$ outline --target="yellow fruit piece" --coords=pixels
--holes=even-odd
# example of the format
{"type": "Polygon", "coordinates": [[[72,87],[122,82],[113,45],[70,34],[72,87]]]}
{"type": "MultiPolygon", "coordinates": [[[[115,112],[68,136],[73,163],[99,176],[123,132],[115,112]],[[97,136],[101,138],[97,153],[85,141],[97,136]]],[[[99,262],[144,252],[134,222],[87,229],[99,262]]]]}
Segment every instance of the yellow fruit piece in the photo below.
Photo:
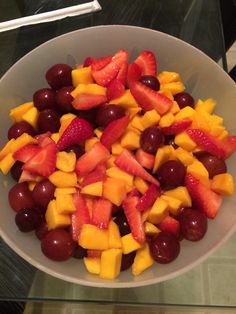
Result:
{"type": "Polygon", "coordinates": [[[185,166],[191,165],[193,162],[195,158],[194,157],[192,153],[193,152],[189,152],[181,147],[177,147],[179,148],[175,149],[175,155],[178,160],[185,166]]]}
{"type": "Polygon", "coordinates": [[[101,181],[97,181],[99,182],[92,183],[83,187],[81,190],[81,193],[84,194],[90,195],[93,196],[102,196],[103,194],[103,182],[101,181]]]}
{"type": "Polygon", "coordinates": [[[29,190],[32,191],[33,191],[35,186],[37,183],[38,182],[29,182],[28,185],[29,190]]]}
{"type": "Polygon", "coordinates": [[[16,160],[13,158],[13,154],[12,153],[8,153],[0,162],[0,169],[2,172],[2,173],[6,175],[10,170],[14,164],[16,160]]]}
{"type": "Polygon", "coordinates": [[[170,112],[175,115],[176,114],[180,111],[180,108],[177,102],[175,101],[174,100],[170,109],[169,108],[169,112],[170,112]]]}
{"type": "Polygon", "coordinates": [[[33,144],[37,142],[37,140],[33,138],[33,137],[26,133],[24,133],[21,135],[16,139],[12,141],[12,140],[7,143],[0,153],[0,158],[1,158],[9,153],[13,153],[20,149],[22,147],[28,144],[33,144]]]}
{"type": "Polygon", "coordinates": [[[134,239],[131,233],[127,234],[122,237],[121,238],[123,254],[128,254],[142,247],[142,245],[134,239]]]}
{"type": "Polygon", "coordinates": [[[108,234],[109,248],[122,248],[122,245],[120,233],[118,225],[112,220],[109,222],[108,229],[108,234]]]}
{"type": "Polygon", "coordinates": [[[74,172],[70,172],[70,173],[59,170],[57,171],[56,171],[51,175],[48,178],[52,184],[53,183],[56,187],[62,188],[75,187],[77,184],[77,177],[75,173],[74,172]]]}
{"type": "Polygon", "coordinates": [[[92,137],[94,138],[91,138],[85,141],[85,152],[88,152],[94,145],[94,144],[98,142],[100,140],[96,137],[92,137]]]}
{"type": "Polygon", "coordinates": [[[175,95],[179,93],[184,91],[185,89],[185,87],[182,82],[178,81],[179,82],[173,82],[162,84],[160,85],[160,89],[161,91],[165,91],[166,90],[171,92],[173,96],[174,95],[175,95]]]}
{"type": "Polygon", "coordinates": [[[181,206],[186,207],[191,207],[192,205],[192,201],[190,196],[186,187],[182,186],[180,186],[174,189],[170,190],[169,190],[165,192],[164,191],[164,195],[172,197],[177,199],[181,201],[181,206]]]}
{"type": "Polygon", "coordinates": [[[35,107],[30,108],[27,112],[25,112],[22,116],[22,120],[29,123],[35,130],[37,128],[37,124],[39,113],[38,109],[35,107]]]}
{"type": "Polygon", "coordinates": [[[120,140],[120,143],[122,147],[130,150],[135,150],[139,148],[140,146],[140,137],[136,132],[129,130],[123,134],[123,135],[120,140]]]}
{"type": "Polygon", "coordinates": [[[103,184],[103,197],[109,200],[114,204],[117,206],[120,206],[122,202],[125,198],[127,193],[126,184],[124,181],[116,178],[113,178],[107,177],[104,183],[103,184]]]}
{"type": "Polygon", "coordinates": [[[135,128],[140,131],[143,131],[145,128],[142,123],[142,116],[136,115],[132,120],[130,123],[133,128],[135,128]]]}
{"type": "Polygon", "coordinates": [[[101,229],[93,225],[89,224],[83,224],[80,234],[78,244],[79,242],[79,245],[86,249],[101,250],[107,250],[109,247],[109,238],[108,229],[101,229]]]}
{"type": "Polygon", "coordinates": [[[140,107],[130,107],[125,109],[127,109],[127,114],[129,114],[131,119],[138,113],[142,110],[140,107]]]}
{"type": "Polygon", "coordinates": [[[145,211],[141,213],[141,220],[143,223],[147,222],[148,214],[149,216],[150,209],[149,209],[145,210],[145,211]]]}
{"type": "Polygon", "coordinates": [[[175,116],[175,120],[176,122],[179,121],[189,118],[191,119],[196,113],[196,112],[192,107],[188,106],[185,107],[178,112],[175,116]]]}
{"type": "Polygon", "coordinates": [[[200,129],[204,130],[208,132],[210,131],[210,126],[208,121],[205,116],[198,112],[196,112],[192,117],[192,123],[191,127],[194,128],[200,129]]]}
{"type": "Polygon", "coordinates": [[[171,112],[167,112],[169,113],[164,114],[161,118],[159,122],[159,126],[162,127],[167,127],[173,124],[175,120],[174,116],[171,112]]]}
{"type": "Polygon", "coordinates": [[[164,95],[168,98],[173,101],[174,99],[174,97],[170,90],[164,89],[165,90],[161,90],[158,92],[164,95]]]}
{"type": "Polygon", "coordinates": [[[166,145],[158,149],[155,156],[155,160],[153,168],[153,173],[155,173],[160,166],[162,164],[167,161],[171,159],[175,159],[175,151],[172,145],[166,145]]]}
{"type": "Polygon", "coordinates": [[[56,208],[58,213],[61,214],[71,214],[76,211],[75,204],[74,206],[73,196],[70,194],[58,194],[56,198],[56,208]]]}
{"type": "Polygon", "coordinates": [[[190,138],[186,132],[182,132],[176,135],[174,140],[175,144],[186,150],[191,152],[192,151],[197,147],[196,143],[190,138]]]}
{"type": "Polygon", "coordinates": [[[101,259],[96,257],[85,257],[83,258],[84,264],[86,268],[89,273],[96,274],[98,275],[100,273],[101,265],[101,259]]]}
{"type": "Polygon", "coordinates": [[[110,103],[112,104],[116,104],[121,106],[127,109],[131,107],[139,107],[138,103],[135,100],[130,91],[131,90],[126,90],[124,94],[120,97],[112,100],[110,103]]]}
{"type": "Polygon", "coordinates": [[[112,154],[114,155],[118,155],[122,153],[123,149],[124,149],[119,142],[117,142],[113,144],[111,150],[112,150],[112,154]]]}
{"type": "Polygon", "coordinates": [[[134,185],[141,194],[144,194],[147,190],[149,186],[149,185],[146,181],[139,177],[135,177],[134,180],[134,185]]]}
{"type": "Polygon", "coordinates": [[[108,168],[115,167],[115,165],[114,161],[115,161],[117,157],[115,155],[111,155],[111,156],[106,162],[107,169],[108,168]]]}
{"type": "Polygon", "coordinates": [[[213,177],[211,184],[211,189],[215,192],[224,195],[229,196],[233,194],[234,190],[234,180],[231,174],[227,173],[222,173],[224,174],[219,174],[213,177]]]}
{"type": "Polygon", "coordinates": [[[196,159],[188,166],[187,167],[187,173],[191,173],[193,176],[197,178],[203,183],[207,186],[209,185],[209,174],[207,170],[201,162],[196,159]]]}
{"type": "Polygon", "coordinates": [[[97,137],[100,138],[102,134],[102,130],[98,128],[94,129],[94,132],[97,137]]]}
{"type": "Polygon", "coordinates": [[[142,116],[141,121],[142,124],[144,128],[145,129],[152,126],[157,125],[160,119],[160,116],[155,109],[147,111],[146,111],[144,115],[142,116]]]}
{"type": "Polygon", "coordinates": [[[54,196],[57,197],[59,195],[63,195],[72,194],[76,193],[76,188],[72,187],[70,188],[56,188],[54,192],[54,196]]]}
{"type": "Polygon", "coordinates": [[[121,266],[122,255],[122,251],[121,249],[113,248],[111,249],[109,249],[102,252],[101,259],[101,267],[99,276],[104,279],[110,279],[110,280],[114,279],[119,275],[121,266]]]}
{"type": "Polygon", "coordinates": [[[12,138],[12,139],[5,144],[5,147],[4,145],[0,152],[0,160],[4,157],[11,152],[11,147],[12,145],[15,141],[16,140],[12,138]]]}
{"type": "Polygon", "coordinates": [[[146,236],[147,235],[152,236],[160,232],[160,229],[159,229],[153,224],[147,221],[144,224],[144,228],[146,236]]]}
{"type": "Polygon", "coordinates": [[[229,135],[227,130],[224,130],[221,134],[217,136],[218,139],[222,141],[224,141],[228,136],[229,135]]]}
{"type": "Polygon", "coordinates": [[[150,253],[149,245],[146,242],[145,245],[141,248],[137,250],[136,255],[133,262],[131,270],[132,270],[132,274],[135,276],[137,276],[147,269],[153,265],[154,261],[150,253]]]}
{"type": "Polygon", "coordinates": [[[74,69],[73,69],[71,73],[72,77],[72,83],[74,87],[78,86],[78,84],[86,84],[93,83],[93,78],[91,72],[91,66],[87,67],[85,67],[74,69]]]}
{"type": "Polygon", "coordinates": [[[60,119],[60,122],[61,124],[65,121],[69,120],[71,122],[74,118],[78,117],[74,114],[72,113],[69,113],[62,115],[60,119]]]}
{"type": "Polygon", "coordinates": [[[64,133],[65,130],[76,117],[74,114],[69,114],[71,113],[67,114],[66,114],[61,117],[60,121],[61,125],[59,130],[58,132],[60,136],[64,133]]]}
{"type": "Polygon", "coordinates": [[[11,119],[15,122],[19,122],[22,121],[22,116],[30,109],[34,106],[33,102],[27,102],[11,109],[9,115],[11,119]]]}
{"type": "Polygon", "coordinates": [[[94,83],[90,83],[92,84],[79,84],[71,93],[72,97],[74,98],[79,94],[84,94],[101,95],[106,95],[106,88],[94,83]]]}
{"type": "Polygon", "coordinates": [[[180,79],[179,73],[175,72],[165,71],[163,71],[159,73],[157,77],[160,83],[160,84],[164,84],[173,82],[177,82],[181,80],[180,79]]]}
{"type": "Polygon", "coordinates": [[[155,224],[157,224],[161,222],[168,214],[168,205],[167,201],[166,201],[159,197],[160,198],[157,198],[152,207],[149,213],[147,220],[152,223],[155,224]]]}
{"type": "Polygon", "coordinates": [[[176,215],[179,213],[179,209],[180,209],[182,202],[182,201],[176,198],[169,196],[163,194],[159,197],[168,203],[168,210],[171,214],[176,215]]]}
{"type": "Polygon", "coordinates": [[[208,99],[204,101],[200,100],[199,99],[195,105],[195,109],[197,112],[201,112],[202,110],[210,114],[213,112],[216,105],[216,101],[211,98],[208,99]]]}
{"type": "Polygon", "coordinates": [[[106,170],[106,173],[108,177],[112,178],[116,178],[122,180],[129,186],[133,186],[133,181],[134,177],[131,175],[115,166],[106,170]]]}
{"type": "Polygon", "coordinates": [[[53,229],[66,227],[71,225],[71,219],[70,215],[63,214],[59,214],[56,207],[56,199],[55,201],[54,199],[50,201],[47,208],[45,216],[48,227],[49,230],[53,229]]]}
{"type": "Polygon", "coordinates": [[[70,172],[74,171],[76,163],[76,154],[73,152],[68,152],[62,151],[57,153],[56,166],[56,168],[62,171],[66,172],[70,172]]]}
{"type": "Polygon", "coordinates": [[[56,143],[57,143],[60,137],[60,135],[57,131],[57,133],[53,133],[51,136],[51,139],[56,143]]]}
{"type": "Polygon", "coordinates": [[[213,114],[214,115],[210,115],[210,124],[213,125],[223,125],[224,120],[223,119],[223,118],[217,115],[213,114]]]}
{"type": "Polygon", "coordinates": [[[218,137],[222,135],[224,131],[225,132],[226,131],[228,133],[225,129],[225,127],[221,125],[217,125],[216,123],[216,125],[212,125],[210,129],[210,132],[213,136],[218,137]]]}

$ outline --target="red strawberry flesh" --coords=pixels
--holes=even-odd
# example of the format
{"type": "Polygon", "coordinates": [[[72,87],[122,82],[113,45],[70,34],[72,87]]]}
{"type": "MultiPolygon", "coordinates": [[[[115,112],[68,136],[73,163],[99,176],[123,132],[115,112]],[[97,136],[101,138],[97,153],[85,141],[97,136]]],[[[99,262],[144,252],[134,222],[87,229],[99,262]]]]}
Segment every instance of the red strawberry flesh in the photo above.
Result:
{"type": "Polygon", "coordinates": [[[129,88],[131,86],[133,82],[139,81],[139,80],[141,77],[141,70],[138,64],[134,63],[132,63],[128,66],[127,79],[127,84],[129,88]]]}
{"type": "Polygon", "coordinates": [[[140,148],[140,149],[137,150],[135,156],[137,160],[140,164],[142,166],[145,168],[150,169],[152,169],[154,165],[155,160],[155,156],[146,152],[140,148]]]}
{"type": "Polygon", "coordinates": [[[111,218],[111,215],[113,206],[111,202],[109,200],[101,198],[98,198],[94,200],[94,202],[92,214],[92,223],[98,227],[103,229],[107,229],[111,218]]]}
{"type": "Polygon", "coordinates": [[[154,54],[150,51],[143,51],[136,59],[134,62],[140,67],[141,71],[141,75],[149,75],[156,76],[157,74],[156,58],[154,54]]]}
{"type": "Polygon", "coordinates": [[[99,58],[93,60],[91,64],[92,70],[93,71],[98,71],[102,69],[111,62],[112,58],[112,56],[108,56],[99,58]]]}
{"type": "Polygon", "coordinates": [[[177,237],[179,236],[180,230],[180,224],[178,220],[173,217],[169,216],[167,216],[158,224],[158,228],[162,231],[168,232],[171,233],[177,237]]]}
{"type": "Polygon", "coordinates": [[[125,92],[125,87],[121,82],[120,80],[116,79],[115,79],[108,85],[107,90],[106,97],[107,95],[107,100],[110,101],[117,98],[121,97],[125,92]]]}
{"type": "Polygon", "coordinates": [[[13,158],[16,160],[20,161],[24,163],[28,161],[30,159],[37,153],[42,149],[37,145],[35,144],[27,144],[18,150],[13,154],[13,158]]]}
{"type": "Polygon", "coordinates": [[[103,95],[99,95],[89,94],[79,93],[72,102],[72,105],[75,109],[80,110],[87,110],[95,108],[99,106],[107,101],[107,97],[103,95]]]}
{"type": "Polygon", "coordinates": [[[165,136],[166,135],[174,135],[179,133],[183,131],[188,128],[192,124],[192,120],[190,119],[183,119],[185,120],[178,121],[167,127],[165,127],[161,128],[161,129],[165,136]]]}
{"type": "Polygon", "coordinates": [[[147,190],[139,200],[136,207],[140,211],[144,211],[150,209],[158,197],[160,196],[161,192],[160,188],[153,184],[151,184],[148,188],[147,190]]]}
{"type": "Polygon", "coordinates": [[[85,176],[81,184],[81,187],[83,187],[90,184],[101,181],[105,181],[106,177],[106,168],[104,164],[98,164],[93,171],[89,173],[89,174],[85,176]]]}

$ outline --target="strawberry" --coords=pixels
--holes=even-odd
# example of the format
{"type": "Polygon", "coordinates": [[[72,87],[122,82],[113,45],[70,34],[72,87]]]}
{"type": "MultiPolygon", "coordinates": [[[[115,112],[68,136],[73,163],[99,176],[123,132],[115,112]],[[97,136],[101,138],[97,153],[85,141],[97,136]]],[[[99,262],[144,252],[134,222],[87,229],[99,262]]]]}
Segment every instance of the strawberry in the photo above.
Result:
{"type": "Polygon", "coordinates": [[[140,67],[141,71],[141,75],[149,75],[156,76],[157,74],[156,58],[154,54],[150,51],[143,51],[136,59],[134,62],[135,63],[140,67]]]}
{"type": "Polygon", "coordinates": [[[52,134],[50,131],[47,131],[47,132],[40,134],[36,135],[35,138],[40,146],[43,146],[41,145],[45,138],[50,138],[52,134]]]}
{"type": "Polygon", "coordinates": [[[106,147],[99,142],[98,142],[94,144],[94,145],[91,149],[80,157],[77,161],[75,170],[76,170],[77,175],[82,176],[84,176],[93,171],[98,164],[107,160],[110,156],[110,154],[106,147]]]}
{"type": "Polygon", "coordinates": [[[77,242],[79,237],[80,232],[83,225],[84,224],[89,224],[90,222],[90,217],[89,212],[84,196],[77,191],[78,192],[74,194],[73,199],[76,210],[71,216],[71,231],[73,240],[77,242]]]}
{"type": "Polygon", "coordinates": [[[120,81],[124,86],[126,85],[126,81],[128,68],[128,64],[126,61],[121,67],[117,75],[116,79],[120,81]]]}
{"type": "Polygon", "coordinates": [[[200,210],[204,213],[205,213],[208,218],[214,218],[219,210],[221,205],[222,199],[222,197],[218,194],[214,192],[209,188],[202,183],[199,179],[195,178],[192,174],[188,173],[185,178],[185,184],[192,199],[193,203],[193,207],[200,210]]]}
{"type": "Polygon", "coordinates": [[[124,149],[122,153],[117,157],[114,163],[117,166],[122,170],[132,175],[137,176],[141,178],[158,186],[159,186],[159,182],[142,167],[135,158],[133,154],[126,149],[124,149]]]}
{"type": "Polygon", "coordinates": [[[172,104],[172,100],[171,100],[163,94],[160,93],[154,90],[153,90],[140,82],[132,82],[130,89],[131,93],[141,107],[145,112],[151,110],[155,109],[158,113],[162,115],[168,111],[172,104]]]}
{"type": "Polygon", "coordinates": [[[98,71],[100,70],[110,63],[112,59],[112,56],[105,56],[107,57],[96,58],[98,59],[93,59],[92,64],[91,62],[92,71],[98,71]]]}
{"type": "Polygon", "coordinates": [[[158,224],[158,228],[162,231],[168,232],[174,234],[177,238],[179,237],[180,229],[180,224],[178,220],[173,217],[168,215],[158,224]]]}
{"type": "Polygon", "coordinates": [[[145,243],[145,235],[144,228],[141,217],[141,214],[136,207],[138,202],[138,197],[134,196],[128,196],[123,202],[122,204],[124,211],[126,217],[131,230],[132,235],[135,240],[141,244],[145,243]]]}
{"type": "Polygon", "coordinates": [[[128,124],[130,120],[130,116],[128,115],[126,115],[109,123],[107,126],[104,130],[100,139],[101,143],[108,149],[110,150],[112,145],[113,144],[122,136],[125,131],[128,124]]]}
{"type": "Polygon", "coordinates": [[[141,77],[141,68],[137,65],[139,64],[137,64],[133,62],[134,63],[132,63],[128,66],[127,77],[127,84],[129,88],[133,82],[139,81],[139,80],[141,77]]]}
{"type": "Polygon", "coordinates": [[[37,153],[42,149],[37,145],[35,144],[27,144],[18,150],[13,154],[13,158],[16,160],[20,161],[24,163],[28,161],[30,159],[37,153]]]}
{"type": "Polygon", "coordinates": [[[87,252],[87,257],[92,258],[101,258],[102,250],[88,249],[87,252]]]}
{"type": "Polygon", "coordinates": [[[92,223],[98,227],[103,229],[107,229],[108,227],[109,222],[111,218],[112,209],[113,205],[112,204],[109,200],[101,198],[96,198],[94,201],[93,209],[92,214],[92,223]]]}
{"type": "Polygon", "coordinates": [[[77,143],[83,142],[87,139],[92,137],[93,135],[93,129],[91,125],[87,120],[78,117],[72,120],[72,121],[62,134],[57,143],[57,146],[58,150],[63,150],[68,147],[74,144],[79,144],[77,143]]]}
{"type": "Polygon", "coordinates": [[[90,109],[95,108],[106,102],[107,102],[107,97],[103,95],[99,95],[80,93],[82,94],[78,94],[72,102],[72,106],[76,109],[79,110],[86,110],[90,109]]]}
{"type": "Polygon", "coordinates": [[[192,120],[187,118],[183,120],[175,122],[171,125],[170,126],[161,128],[161,129],[165,136],[166,135],[174,135],[179,133],[183,131],[189,127],[191,126],[192,120]]]}
{"type": "Polygon", "coordinates": [[[155,156],[146,152],[140,148],[140,149],[137,150],[135,156],[140,165],[144,167],[144,168],[151,169],[153,168],[155,160],[155,156]]]}
{"type": "Polygon", "coordinates": [[[128,54],[125,50],[120,50],[114,55],[109,63],[105,66],[99,70],[92,69],[92,75],[97,84],[101,85],[102,86],[106,86],[117,76],[119,71],[123,65],[123,64],[127,62],[128,58],[128,54]]]}
{"type": "Polygon", "coordinates": [[[125,90],[125,88],[123,84],[122,84],[120,80],[116,79],[115,79],[108,85],[107,90],[106,97],[107,95],[107,100],[110,101],[113,99],[119,98],[120,97],[124,94],[125,90]]]}
{"type": "Polygon", "coordinates": [[[100,181],[105,181],[106,177],[106,168],[104,164],[98,164],[93,171],[86,175],[83,179],[82,184],[81,182],[81,187],[83,187],[90,184],[100,181]]]}
{"type": "Polygon", "coordinates": [[[23,165],[22,169],[33,173],[42,176],[49,176],[55,171],[56,165],[56,158],[57,148],[55,143],[51,139],[51,143],[50,143],[43,147],[30,159],[23,165]]]}
{"type": "Polygon", "coordinates": [[[83,63],[83,67],[87,67],[91,66],[91,65],[94,61],[95,60],[91,57],[87,57],[84,61],[83,63]]]}
{"type": "Polygon", "coordinates": [[[153,184],[151,184],[148,188],[147,190],[139,200],[136,207],[140,211],[144,211],[151,208],[154,203],[159,195],[160,197],[161,192],[160,188],[153,184]]]}

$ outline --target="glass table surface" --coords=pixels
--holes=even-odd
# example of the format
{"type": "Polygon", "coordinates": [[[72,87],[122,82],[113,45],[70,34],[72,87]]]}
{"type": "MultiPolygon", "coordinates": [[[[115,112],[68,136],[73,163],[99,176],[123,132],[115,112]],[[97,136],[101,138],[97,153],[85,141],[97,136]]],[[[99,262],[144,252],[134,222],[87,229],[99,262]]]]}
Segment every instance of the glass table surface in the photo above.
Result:
{"type": "MultiPolygon", "coordinates": [[[[65,282],[59,279],[54,278],[34,268],[14,253],[4,242],[0,240],[0,300],[65,301],[127,304],[144,305],[173,305],[221,307],[236,308],[236,234],[234,234],[228,242],[212,256],[203,263],[177,278],[151,286],[128,289],[106,289],[86,287],[65,282]]],[[[219,4],[217,0],[121,0],[117,1],[99,0],[103,10],[95,13],[67,18],[53,22],[24,27],[0,33],[0,77],[21,57],[42,43],[56,36],[81,28],[105,24],[119,24],[136,25],[161,31],[182,39],[199,48],[222,66],[226,71],[224,44],[219,4]]],[[[24,1],[10,0],[5,4],[0,3],[0,22],[9,19],[32,14],[39,10],[43,10],[45,1],[38,1],[38,8],[32,0],[24,1]]],[[[67,1],[58,1],[58,8],[60,8],[60,4],[67,1]]],[[[72,5],[80,1],[71,1],[72,5]]],[[[53,1],[46,1],[49,5],[53,1]]]]}

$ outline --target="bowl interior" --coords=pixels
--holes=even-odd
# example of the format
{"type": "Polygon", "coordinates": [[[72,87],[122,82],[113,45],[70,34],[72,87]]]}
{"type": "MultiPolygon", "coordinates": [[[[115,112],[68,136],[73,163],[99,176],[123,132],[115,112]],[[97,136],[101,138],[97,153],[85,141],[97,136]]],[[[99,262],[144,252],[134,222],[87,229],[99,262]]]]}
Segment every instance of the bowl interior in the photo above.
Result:
{"type": "MultiPolygon", "coordinates": [[[[30,101],[35,90],[48,86],[44,77],[47,68],[56,63],[68,63],[73,66],[80,63],[88,56],[98,57],[114,53],[122,47],[129,52],[131,62],[141,50],[152,50],[157,57],[159,71],[166,70],[179,72],[187,90],[197,99],[214,98],[217,102],[217,114],[221,115],[228,130],[232,133],[236,130],[235,126],[234,115],[231,114],[234,109],[236,96],[236,89],[235,84],[229,77],[215,62],[198,50],[186,43],[169,35],[155,31],[131,26],[115,26],[102,26],[84,29],[72,32],[53,39],[35,49],[20,60],[4,75],[0,82],[1,105],[0,109],[1,119],[1,131],[0,146],[3,146],[7,138],[7,131],[10,125],[10,121],[8,117],[9,109],[26,101],[30,101]]],[[[54,276],[68,281],[86,285],[101,287],[133,287],[156,283],[172,278],[186,271],[204,259],[222,244],[235,230],[236,214],[235,207],[236,199],[235,194],[231,197],[225,199],[221,210],[215,220],[209,222],[209,228],[207,234],[203,240],[196,243],[183,241],[181,245],[181,253],[175,261],[166,265],[155,265],[137,277],[133,277],[129,271],[125,271],[116,280],[111,282],[100,279],[96,276],[89,275],[80,261],[74,259],[61,263],[51,261],[42,255],[40,248],[40,243],[33,234],[25,234],[17,231],[14,221],[14,213],[9,207],[7,197],[8,191],[13,182],[10,176],[1,176],[0,192],[2,196],[0,206],[1,213],[0,226],[1,235],[8,245],[22,257],[38,268],[54,276]]],[[[236,161],[236,155],[228,160],[228,170],[235,178],[236,172],[234,165],[236,161]]]]}

